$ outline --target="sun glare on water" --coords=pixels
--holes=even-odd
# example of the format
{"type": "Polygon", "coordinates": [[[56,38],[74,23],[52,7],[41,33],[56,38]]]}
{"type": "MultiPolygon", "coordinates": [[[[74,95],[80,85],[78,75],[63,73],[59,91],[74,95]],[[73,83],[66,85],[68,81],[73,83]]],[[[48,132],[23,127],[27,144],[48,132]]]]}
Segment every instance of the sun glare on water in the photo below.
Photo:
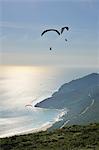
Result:
{"type": "Polygon", "coordinates": [[[38,101],[42,99],[42,95],[43,96],[47,97],[50,92],[51,87],[53,87],[53,83],[55,85],[53,81],[53,75],[52,71],[48,68],[44,67],[26,66],[0,66],[0,109],[2,116],[1,114],[0,121],[0,137],[10,136],[12,135],[29,132],[33,130],[35,131],[37,129],[41,130],[42,126],[45,129],[54,122],[58,119],[59,119],[61,111],[55,110],[50,110],[39,108],[35,108],[33,107],[38,101]],[[26,107],[26,105],[32,104],[32,107],[26,107]]]}
{"type": "MultiPolygon", "coordinates": [[[[9,103],[13,106],[18,106],[18,107],[22,106],[26,104],[30,101],[36,98],[38,94],[39,91],[42,90],[42,86],[43,82],[46,78],[48,73],[49,72],[47,68],[43,67],[27,66],[0,66],[0,78],[1,76],[2,80],[0,80],[2,87],[1,85],[0,90],[5,92],[4,96],[8,96],[8,100],[6,100],[6,104],[8,103],[9,105],[9,103]]],[[[5,104],[3,101],[4,105],[6,105],[5,104]]]]}

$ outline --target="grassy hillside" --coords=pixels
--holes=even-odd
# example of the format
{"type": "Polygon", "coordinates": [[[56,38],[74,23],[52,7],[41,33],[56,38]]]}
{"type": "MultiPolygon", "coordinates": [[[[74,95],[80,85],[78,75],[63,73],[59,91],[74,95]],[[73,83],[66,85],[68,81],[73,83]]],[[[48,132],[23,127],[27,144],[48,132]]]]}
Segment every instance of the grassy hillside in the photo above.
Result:
{"type": "Polygon", "coordinates": [[[55,130],[52,132],[48,132],[48,131],[36,133],[25,135],[18,136],[14,136],[9,138],[0,139],[0,150],[99,150],[99,123],[96,123],[85,126],[82,126],[76,125],[64,127],[65,128],[55,130]]]}

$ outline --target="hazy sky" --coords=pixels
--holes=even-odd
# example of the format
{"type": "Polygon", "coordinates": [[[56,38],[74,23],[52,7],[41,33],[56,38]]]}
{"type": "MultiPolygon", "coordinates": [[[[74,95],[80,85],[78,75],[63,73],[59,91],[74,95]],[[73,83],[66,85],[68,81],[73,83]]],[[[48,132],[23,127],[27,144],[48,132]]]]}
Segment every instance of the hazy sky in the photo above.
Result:
{"type": "Polygon", "coordinates": [[[77,66],[82,67],[89,66],[93,67],[98,66],[99,60],[98,49],[99,51],[99,16],[98,18],[99,10],[99,4],[98,0],[41,0],[0,0],[1,11],[0,14],[0,64],[17,65],[41,65],[47,66],[45,65],[58,66],[69,66],[75,67],[77,66]],[[44,29],[53,28],[60,30],[64,26],[70,26],[69,32],[65,31],[63,35],[59,36],[53,32],[47,33],[41,38],[41,34],[44,29]],[[50,45],[53,49],[51,52],[49,49],[50,45]],[[67,38],[67,42],[66,43],[65,38],[67,38]]]}

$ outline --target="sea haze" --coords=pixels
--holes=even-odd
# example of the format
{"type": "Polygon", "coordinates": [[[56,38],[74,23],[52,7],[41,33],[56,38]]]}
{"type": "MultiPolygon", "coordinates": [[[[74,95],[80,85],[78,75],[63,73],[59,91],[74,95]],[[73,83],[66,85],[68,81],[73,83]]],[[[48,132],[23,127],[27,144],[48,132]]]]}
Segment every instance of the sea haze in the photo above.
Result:
{"type": "Polygon", "coordinates": [[[58,90],[61,85],[65,83],[78,78],[84,76],[93,72],[98,72],[98,68],[64,68],[54,68],[48,67],[26,66],[0,66],[0,137],[13,136],[11,135],[19,134],[45,129],[51,125],[56,121],[60,121],[58,120],[69,110],[65,109],[66,110],[36,108],[33,106],[37,103],[46,98],[51,96],[54,92],[58,90]]]}

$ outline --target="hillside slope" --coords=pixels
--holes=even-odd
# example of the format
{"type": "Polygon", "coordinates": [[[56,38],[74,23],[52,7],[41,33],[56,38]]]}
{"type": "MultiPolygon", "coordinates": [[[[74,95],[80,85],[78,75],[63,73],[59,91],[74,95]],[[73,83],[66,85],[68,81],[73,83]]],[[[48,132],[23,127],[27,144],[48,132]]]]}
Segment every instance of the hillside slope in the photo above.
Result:
{"type": "Polygon", "coordinates": [[[99,74],[95,73],[93,73],[91,74],[86,76],[82,78],[75,80],[72,81],[61,86],[57,92],[56,92],[50,97],[46,99],[35,105],[37,107],[41,107],[45,108],[43,107],[50,108],[63,108],[71,105],[82,100],[85,101],[82,99],[90,99],[89,94],[89,92],[92,97],[93,95],[94,90],[98,85],[99,87],[99,74]]]}
{"type": "Polygon", "coordinates": [[[8,138],[0,139],[0,150],[99,150],[99,124],[89,124],[91,125],[84,126],[80,126],[76,125],[65,127],[61,129],[55,130],[52,132],[48,132],[48,131],[36,133],[26,135],[16,136],[8,138]]]}
{"type": "Polygon", "coordinates": [[[61,86],[57,92],[56,92],[50,97],[37,104],[36,103],[36,107],[50,108],[52,109],[56,108],[59,109],[63,109],[67,108],[69,110],[67,114],[63,117],[63,121],[56,123],[55,123],[54,127],[61,127],[67,120],[68,122],[68,124],[82,124],[94,122],[99,122],[99,84],[99,74],[95,73],[93,73],[91,74],[86,76],[82,78],[75,80],[72,81],[61,86]]]}

